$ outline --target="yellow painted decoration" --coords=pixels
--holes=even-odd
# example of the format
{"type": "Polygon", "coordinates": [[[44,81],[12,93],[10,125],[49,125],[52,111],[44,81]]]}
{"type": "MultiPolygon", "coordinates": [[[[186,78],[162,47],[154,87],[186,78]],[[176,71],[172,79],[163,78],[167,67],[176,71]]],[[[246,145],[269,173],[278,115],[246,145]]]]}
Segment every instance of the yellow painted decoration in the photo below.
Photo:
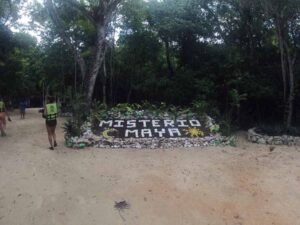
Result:
{"type": "Polygon", "coordinates": [[[190,127],[192,128],[184,129],[184,130],[186,134],[187,135],[188,135],[193,138],[194,137],[200,137],[204,136],[204,132],[199,129],[200,128],[190,127]]]}
{"type": "Polygon", "coordinates": [[[110,137],[109,132],[118,131],[115,129],[107,129],[102,132],[102,136],[107,139],[115,138],[113,137],[115,136],[111,136],[110,137]]]}

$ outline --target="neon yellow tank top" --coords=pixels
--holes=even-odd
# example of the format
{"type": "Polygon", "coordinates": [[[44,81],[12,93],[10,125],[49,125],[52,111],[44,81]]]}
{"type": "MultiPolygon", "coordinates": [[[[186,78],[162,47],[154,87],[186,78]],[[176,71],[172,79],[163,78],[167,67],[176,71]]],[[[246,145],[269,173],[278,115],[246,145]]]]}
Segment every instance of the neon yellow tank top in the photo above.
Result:
{"type": "Polygon", "coordinates": [[[3,101],[0,101],[0,112],[4,112],[5,105],[3,101]]]}
{"type": "Polygon", "coordinates": [[[57,116],[57,104],[55,103],[51,103],[46,105],[47,113],[47,120],[55,120],[57,116]]]}

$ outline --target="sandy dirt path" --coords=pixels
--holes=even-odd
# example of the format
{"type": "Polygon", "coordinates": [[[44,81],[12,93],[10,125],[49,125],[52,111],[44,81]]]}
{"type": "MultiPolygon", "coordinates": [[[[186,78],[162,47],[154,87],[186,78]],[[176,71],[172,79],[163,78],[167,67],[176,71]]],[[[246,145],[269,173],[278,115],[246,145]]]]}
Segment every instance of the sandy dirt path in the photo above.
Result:
{"type": "Polygon", "coordinates": [[[268,146],[249,144],[242,138],[239,139],[238,147],[161,150],[112,150],[94,149],[74,150],[63,147],[62,121],[59,122],[58,137],[59,147],[54,151],[48,150],[47,138],[43,120],[36,109],[29,109],[26,120],[20,120],[17,115],[12,116],[13,122],[8,124],[7,137],[0,139],[0,225],[7,225],[300,225],[300,149],[293,147],[277,147],[271,153],[268,146]],[[119,211],[114,208],[115,201],[123,201],[124,199],[130,204],[130,208],[119,211]]]}

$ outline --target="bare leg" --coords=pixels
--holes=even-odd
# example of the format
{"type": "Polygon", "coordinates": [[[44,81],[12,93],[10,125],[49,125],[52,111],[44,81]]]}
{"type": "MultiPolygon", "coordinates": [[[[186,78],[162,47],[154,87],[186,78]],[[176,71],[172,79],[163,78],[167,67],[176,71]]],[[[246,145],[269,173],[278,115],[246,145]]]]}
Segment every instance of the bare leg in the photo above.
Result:
{"type": "Polygon", "coordinates": [[[55,147],[57,147],[56,136],[56,132],[55,134],[56,125],[53,129],[52,136],[53,134],[54,146],[55,147]]]}
{"type": "Polygon", "coordinates": [[[3,127],[3,129],[6,129],[6,122],[5,113],[2,119],[3,127]]]}
{"type": "Polygon", "coordinates": [[[0,127],[1,135],[4,136],[6,135],[4,129],[5,131],[5,114],[4,113],[0,113],[0,127]]]}
{"type": "Polygon", "coordinates": [[[56,147],[57,146],[56,137],[55,131],[56,127],[55,125],[54,127],[49,128],[51,129],[51,135],[54,142],[54,147],[56,147]]]}
{"type": "Polygon", "coordinates": [[[50,145],[50,149],[53,150],[52,138],[52,134],[51,127],[49,127],[46,125],[48,136],[49,143],[50,145]]]}
{"type": "Polygon", "coordinates": [[[1,135],[4,136],[5,136],[5,134],[3,126],[2,120],[0,120],[0,127],[1,135]]]}

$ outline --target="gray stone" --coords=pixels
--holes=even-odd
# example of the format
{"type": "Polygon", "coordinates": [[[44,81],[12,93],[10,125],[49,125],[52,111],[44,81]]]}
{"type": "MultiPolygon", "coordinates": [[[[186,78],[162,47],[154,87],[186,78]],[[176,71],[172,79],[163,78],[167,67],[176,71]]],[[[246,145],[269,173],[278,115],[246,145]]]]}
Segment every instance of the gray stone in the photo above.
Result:
{"type": "Polygon", "coordinates": [[[266,139],[267,140],[267,144],[271,144],[269,145],[273,144],[273,137],[271,136],[266,139]]]}
{"type": "Polygon", "coordinates": [[[300,146],[300,137],[295,137],[295,139],[294,142],[295,140],[295,145],[300,146]]]}
{"type": "Polygon", "coordinates": [[[256,143],[258,139],[257,138],[256,136],[251,136],[250,139],[252,142],[256,143]]]}
{"type": "Polygon", "coordinates": [[[283,145],[284,143],[282,139],[280,138],[282,137],[275,136],[274,139],[273,143],[276,145],[283,145]]]}
{"type": "Polygon", "coordinates": [[[139,149],[143,147],[139,144],[141,143],[138,143],[134,146],[137,146],[135,147],[139,149]]]}
{"type": "Polygon", "coordinates": [[[257,141],[258,144],[266,144],[267,143],[265,139],[263,138],[259,138],[257,141]]]}

